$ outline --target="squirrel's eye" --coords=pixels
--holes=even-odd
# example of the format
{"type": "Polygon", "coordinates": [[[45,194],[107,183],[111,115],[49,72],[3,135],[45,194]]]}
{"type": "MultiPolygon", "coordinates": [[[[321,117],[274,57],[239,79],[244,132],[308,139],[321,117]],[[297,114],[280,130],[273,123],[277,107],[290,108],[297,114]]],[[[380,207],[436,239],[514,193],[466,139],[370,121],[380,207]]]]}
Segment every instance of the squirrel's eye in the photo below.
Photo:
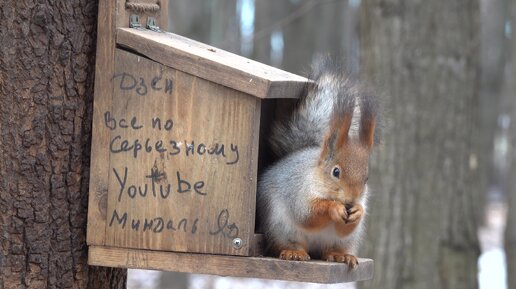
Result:
{"type": "Polygon", "coordinates": [[[340,176],[340,171],[339,167],[334,167],[332,171],[332,175],[337,178],[341,177],[340,176]]]}
{"type": "Polygon", "coordinates": [[[364,181],[365,184],[367,184],[369,178],[367,176],[364,181]]]}

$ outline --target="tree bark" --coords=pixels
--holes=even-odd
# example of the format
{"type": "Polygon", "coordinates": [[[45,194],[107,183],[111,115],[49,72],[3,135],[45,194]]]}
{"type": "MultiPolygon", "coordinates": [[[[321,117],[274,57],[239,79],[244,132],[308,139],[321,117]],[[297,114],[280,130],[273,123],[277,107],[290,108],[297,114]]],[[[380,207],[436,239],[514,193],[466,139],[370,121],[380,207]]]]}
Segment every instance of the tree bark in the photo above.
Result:
{"type": "Polygon", "coordinates": [[[384,132],[384,145],[371,161],[371,205],[369,209],[368,232],[362,254],[375,260],[375,280],[360,283],[359,288],[477,288],[477,262],[479,247],[477,236],[478,210],[482,195],[479,178],[479,158],[480,142],[478,133],[479,117],[478,96],[479,68],[479,5],[477,1],[454,0],[422,1],[379,0],[363,0],[361,10],[361,72],[375,82],[379,91],[385,95],[386,111],[388,122],[384,132]]]}
{"type": "Polygon", "coordinates": [[[91,267],[87,266],[86,226],[94,69],[95,57],[97,2],[84,0],[70,1],[5,0],[0,7],[1,22],[0,29],[0,116],[0,225],[0,288],[125,288],[126,270],[91,267]]]}

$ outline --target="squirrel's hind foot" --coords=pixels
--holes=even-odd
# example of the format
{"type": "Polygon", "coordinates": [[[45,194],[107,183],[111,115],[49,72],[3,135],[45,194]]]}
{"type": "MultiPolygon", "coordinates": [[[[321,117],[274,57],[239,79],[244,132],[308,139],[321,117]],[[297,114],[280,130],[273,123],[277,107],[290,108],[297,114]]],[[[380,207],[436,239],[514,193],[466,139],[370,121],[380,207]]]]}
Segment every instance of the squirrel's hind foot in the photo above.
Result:
{"type": "Polygon", "coordinates": [[[304,250],[300,249],[295,250],[287,249],[286,250],[282,250],[279,256],[280,259],[287,260],[303,261],[307,261],[311,259],[310,258],[309,254],[304,250]]]}
{"type": "Polygon", "coordinates": [[[325,253],[322,257],[322,259],[330,262],[334,262],[345,263],[352,269],[356,268],[358,265],[358,261],[356,257],[352,255],[340,252],[327,252],[329,253],[325,253]]]}

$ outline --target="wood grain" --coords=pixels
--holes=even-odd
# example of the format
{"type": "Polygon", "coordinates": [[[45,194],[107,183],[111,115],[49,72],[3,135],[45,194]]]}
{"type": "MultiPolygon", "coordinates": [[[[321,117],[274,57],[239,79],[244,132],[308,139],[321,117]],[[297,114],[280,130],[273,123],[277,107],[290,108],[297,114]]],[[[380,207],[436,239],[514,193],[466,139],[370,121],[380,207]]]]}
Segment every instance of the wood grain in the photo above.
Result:
{"type": "Polygon", "coordinates": [[[119,247],[239,255],[248,255],[254,231],[260,106],[259,99],[249,95],[162,65],[150,60],[117,48],[112,109],[102,111],[108,120],[106,125],[112,128],[110,137],[111,151],[108,166],[110,170],[108,199],[106,245],[119,247]],[[232,240],[237,237],[243,240],[244,247],[233,248],[232,240]],[[219,152],[224,146],[224,154],[209,154],[218,146],[219,152]],[[119,152],[126,140],[129,151],[119,152]],[[161,129],[152,121],[161,118],[161,129]],[[195,191],[195,183],[203,182],[199,190],[195,191]],[[166,121],[171,120],[171,130],[166,129],[166,121]],[[137,139],[141,148],[135,152],[137,139]],[[134,118],[134,126],[139,129],[131,129],[131,123],[134,118]],[[189,182],[190,190],[182,193],[188,186],[185,182],[189,182]],[[157,152],[157,146],[167,151],[157,152]],[[193,150],[186,148],[193,143],[193,150]],[[160,177],[152,178],[153,173],[160,177]]]}
{"type": "Polygon", "coordinates": [[[94,92],[92,135],[92,147],[90,168],[89,197],[88,210],[87,243],[92,244],[100,245],[104,244],[105,238],[105,228],[107,204],[108,181],[110,172],[106,163],[109,163],[109,150],[108,146],[109,136],[109,131],[103,124],[103,118],[102,111],[111,108],[111,97],[113,90],[112,82],[109,76],[113,74],[114,70],[115,28],[115,9],[116,1],[101,0],[99,3],[98,26],[97,31],[97,45],[94,92]]]}
{"type": "Polygon", "coordinates": [[[373,275],[373,261],[369,259],[358,259],[359,264],[356,269],[350,270],[346,264],[318,261],[301,262],[297,261],[287,261],[274,258],[256,257],[223,256],[219,255],[161,252],[145,250],[139,250],[107,247],[89,246],[89,265],[129,268],[139,268],[155,270],[171,271],[229,276],[283,280],[320,283],[334,283],[351,282],[371,279],[373,275]]]}
{"type": "MultiPolygon", "coordinates": [[[[99,1],[99,8],[97,34],[97,46],[94,94],[94,107],[92,135],[92,148],[90,170],[91,169],[89,191],[87,239],[87,244],[104,244],[105,235],[107,204],[108,181],[110,173],[109,167],[105,165],[109,160],[110,155],[108,146],[109,136],[109,130],[103,125],[103,111],[111,109],[111,96],[113,92],[113,83],[110,77],[114,74],[115,58],[115,27],[128,27],[130,12],[125,10],[125,0],[99,1]]],[[[161,10],[154,14],[161,26],[168,27],[168,1],[162,1],[161,10]]],[[[152,14],[146,14],[141,20],[142,25],[146,23],[147,16],[152,14]]]]}
{"type": "Polygon", "coordinates": [[[228,52],[181,36],[170,33],[162,33],[125,28],[118,28],[117,33],[117,44],[128,48],[166,65],[191,74],[261,98],[298,98],[306,84],[313,83],[307,79],[228,52]]]}

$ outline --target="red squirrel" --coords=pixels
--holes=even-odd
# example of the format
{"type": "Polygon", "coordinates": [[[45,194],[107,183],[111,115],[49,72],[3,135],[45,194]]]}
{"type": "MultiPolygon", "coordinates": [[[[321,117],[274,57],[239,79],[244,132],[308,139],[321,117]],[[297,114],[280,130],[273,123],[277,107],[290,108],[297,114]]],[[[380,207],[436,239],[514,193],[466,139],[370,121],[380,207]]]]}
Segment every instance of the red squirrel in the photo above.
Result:
{"type": "Polygon", "coordinates": [[[315,64],[311,78],[315,81],[315,85],[307,89],[288,121],[274,125],[270,142],[272,150],[281,158],[262,174],[258,184],[257,205],[259,228],[265,233],[268,251],[282,259],[303,261],[318,258],[329,261],[347,263],[350,268],[354,268],[359,264],[355,255],[364,231],[364,218],[367,210],[368,178],[368,164],[373,147],[378,141],[378,100],[376,96],[367,92],[358,84],[348,78],[335,63],[327,59],[315,64]]]}

